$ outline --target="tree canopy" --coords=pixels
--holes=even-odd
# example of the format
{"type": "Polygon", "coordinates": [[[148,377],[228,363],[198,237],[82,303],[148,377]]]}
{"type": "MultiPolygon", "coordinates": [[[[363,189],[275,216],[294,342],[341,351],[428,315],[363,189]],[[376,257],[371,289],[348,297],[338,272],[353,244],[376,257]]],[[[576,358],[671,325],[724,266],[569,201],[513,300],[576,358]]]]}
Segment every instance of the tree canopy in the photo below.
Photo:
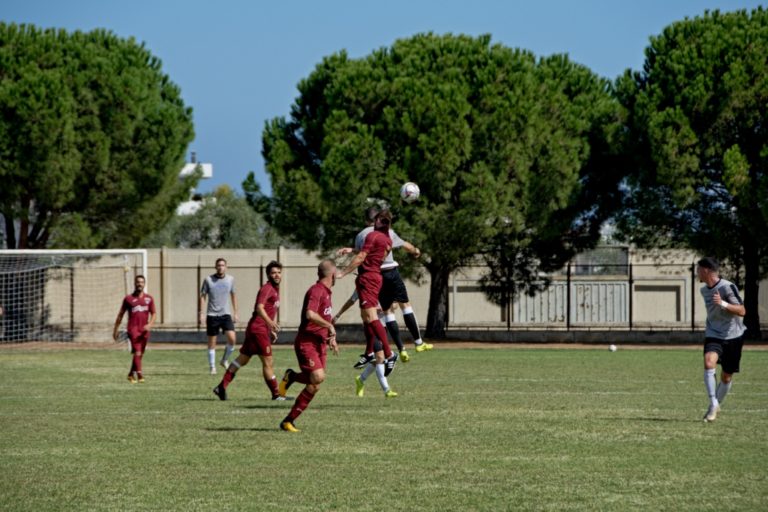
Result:
{"type": "Polygon", "coordinates": [[[255,211],[243,196],[239,196],[224,184],[210,194],[203,195],[200,200],[201,206],[197,211],[191,214],[174,216],[162,229],[145,240],[144,245],[151,247],[165,246],[179,248],[275,248],[280,245],[280,241],[273,229],[267,224],[262,215],[255,211]]]}
{"type": "Polygon", "coordinates": [[[85,33],[0,23],[0,181],[0,212],[4,219],[4,242],[9,248],[82,247],[132,247],[146,235],[164,224],[197,181],[197,175],[181,180],[178,175],[188,143],[193,139],[192,112],[183,102],[178,89],[161,70],[161,63],[143,45],[102,30],[85,33]]]}
{"type": "Polygon", "coordinates": [[[306,248],[326,251],[348,243],[361,226],[362,210],[372,202],[390,204],[396,215],[394,229],[425,251],[424,264],[431,277],[430,306],[427,321],[427,336],[443,336],[447,320],[447,294],[449,273],[483,253],[492,271],[485,288],[497,302],[508,296],[511,284],[503,278],[510,272],[506,254],[523,254],[531,262],[527,275],[565,261],[575,250],[596,241],[601,223],[617,204],[617,174],[610,171],[608,147],[617,119],[617,106],[609,94],[609,84],[562,54],[538,60],[532,53],[491,43],[490,37],[421,34],[378,50],[363,59],[350,59],[344,51],[325,58],[299,86],[299,95],[288,117],[268,121],[263,136],[263,152],[273,188],[271,219],[279,230],[306,248]],[[398,201],[398,189],[405,180],[418,183],[423,194],[417,203],[406,205],[398,201]]]}
{"type": "Polygon", "coordinates": [[[625,73],[616,83],[617,96],[627,112],[626,153],[633,156],[626,206],[619,219],[620,230],[638,245],[681,245],[727,261],[731,276],[744,285],[747,314],[745,322],[752,336],[759,336],[758,285],[760,278],[768,273],[768,101],[768,11],[759,8],[751,12],[741,11],[728,13],[708,12],[702,16],[673,23],[651,41],[642,71],[625,73]]]}

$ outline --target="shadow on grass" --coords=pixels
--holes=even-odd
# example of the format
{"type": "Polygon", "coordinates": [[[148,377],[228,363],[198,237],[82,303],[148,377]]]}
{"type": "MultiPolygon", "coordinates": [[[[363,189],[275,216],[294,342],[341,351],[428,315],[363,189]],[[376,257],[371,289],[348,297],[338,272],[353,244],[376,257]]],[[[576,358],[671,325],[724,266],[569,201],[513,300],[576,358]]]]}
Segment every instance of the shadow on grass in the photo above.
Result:
{"type": "Polygon", "coordinates": [[[613,421],[633,421],[656,422],[666,422],[689,423],[699,423],[701,420],[687,419],[674,418],[666,417],[605,417],[601,419],[613,421]]]}
{"type": "Polygon", "coordinates": [[[204,430],[211,432],[279,432],[279,428],[248,428],[226,427],[221,427],[217,428],[205,428],[204,430]]]}

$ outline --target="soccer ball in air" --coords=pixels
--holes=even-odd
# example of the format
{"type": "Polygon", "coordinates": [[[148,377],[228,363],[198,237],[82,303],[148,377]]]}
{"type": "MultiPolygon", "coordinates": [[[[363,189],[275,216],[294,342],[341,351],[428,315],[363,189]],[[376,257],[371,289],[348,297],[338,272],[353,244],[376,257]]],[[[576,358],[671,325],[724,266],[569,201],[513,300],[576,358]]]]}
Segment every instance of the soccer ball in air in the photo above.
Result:
{"type": "Polygon", "coordinates": [[[413,203],[419,198],[420,194],[420,190],[417,184],[412,182],[408,182],[403,184],[400,190],[400,195],[402,200],[407,203],[413,203]]]}
{"type": "Polygon", "coordinates": [[[610,346],[609,344],[609,349],[612,353],[613,352],[617,351],[617,346],[615,344],[611,344],[610,346]]]}

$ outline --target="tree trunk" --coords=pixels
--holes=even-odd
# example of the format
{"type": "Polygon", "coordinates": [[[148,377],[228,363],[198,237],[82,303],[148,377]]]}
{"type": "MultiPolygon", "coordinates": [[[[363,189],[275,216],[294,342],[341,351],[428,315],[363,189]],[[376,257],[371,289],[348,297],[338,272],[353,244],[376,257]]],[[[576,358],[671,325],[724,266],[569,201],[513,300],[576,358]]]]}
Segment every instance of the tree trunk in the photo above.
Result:
{"type": "Polygon", "coordinates": [[[439,268],[429,268],[431,278],[430,289],[429,308],[427,318],[427,322],[426,337],[434,339],[444,339],[446,336],[446,330],[448,323],[448,289],[450,269],[438,267],[439,268]]]}
{"type": "Polygon", "coordinates": [[[744,301],[746,312],[744,323],[747,330],[745,334],[745,339],[756,340],[761,339],[760,323],[758,306],[759,278],[759,250],[754,240],[751,236],[747,235],[744,239],[744,262],[745,268],[744,291],[745,296],[744,301]]]}
{"type": "Polygon", "coordinates": [[[16,249],[16,241],[15,226],[13,216],[8,213],[10,212],[6,211],[2,213],[5,221],[5,229],[6,247],[9,249],[16,249]]]}

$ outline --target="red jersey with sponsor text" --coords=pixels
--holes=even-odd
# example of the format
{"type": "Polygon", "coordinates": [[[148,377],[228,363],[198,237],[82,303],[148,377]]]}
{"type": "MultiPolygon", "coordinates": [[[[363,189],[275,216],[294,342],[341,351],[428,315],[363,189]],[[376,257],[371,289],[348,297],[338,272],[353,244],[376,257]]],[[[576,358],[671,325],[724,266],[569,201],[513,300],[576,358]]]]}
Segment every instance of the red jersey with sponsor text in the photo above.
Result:
{"type": "Polygon", "coordinates": [[[143,293],[140,295],[128,294],[123,301],[122,310],[128,312],[128,320],[127,331],[130,336],[134,337],[139,335],[144,332],[149,319],[150,314],[155,315],[156,311],[155,306],[155,302],[152,296],[143,293]]]}
{"type": "Polygon", "coordinates": [[[331,298],[331,289],[318,281],[307,291],[305,295],[301,313],[301,321],[297,335],[297,339],[305,335],[313,335],[325,340],[329,336],[328,328],[322,327],[308,320],[306,316],[307,311],[311,310],[318,314],[325,320],[330,323],[333,316],[331,298]]]}
{"type": "Polygon", "coordinates": [[[383,261],[391,249],[392,242],[387,232],[374,230],[366,236],[365,240],[361,249],[366,255],[361,267],[364,272],[375,272],[380,273],[381,265],[383,261]]]}
{"type": "Polygon", "coordinates": [[[265,312],[270,319],[275,320],[278,312],[280,303],[279,290],[279,286],[275,286],[270,280],[262,286],[257,295],[255,303],[253,317],[248,329],[255,331],[269,332],[269,328],[265,320],[258,315],[256,311],[258,304],[262,304],[265,312]]]}

